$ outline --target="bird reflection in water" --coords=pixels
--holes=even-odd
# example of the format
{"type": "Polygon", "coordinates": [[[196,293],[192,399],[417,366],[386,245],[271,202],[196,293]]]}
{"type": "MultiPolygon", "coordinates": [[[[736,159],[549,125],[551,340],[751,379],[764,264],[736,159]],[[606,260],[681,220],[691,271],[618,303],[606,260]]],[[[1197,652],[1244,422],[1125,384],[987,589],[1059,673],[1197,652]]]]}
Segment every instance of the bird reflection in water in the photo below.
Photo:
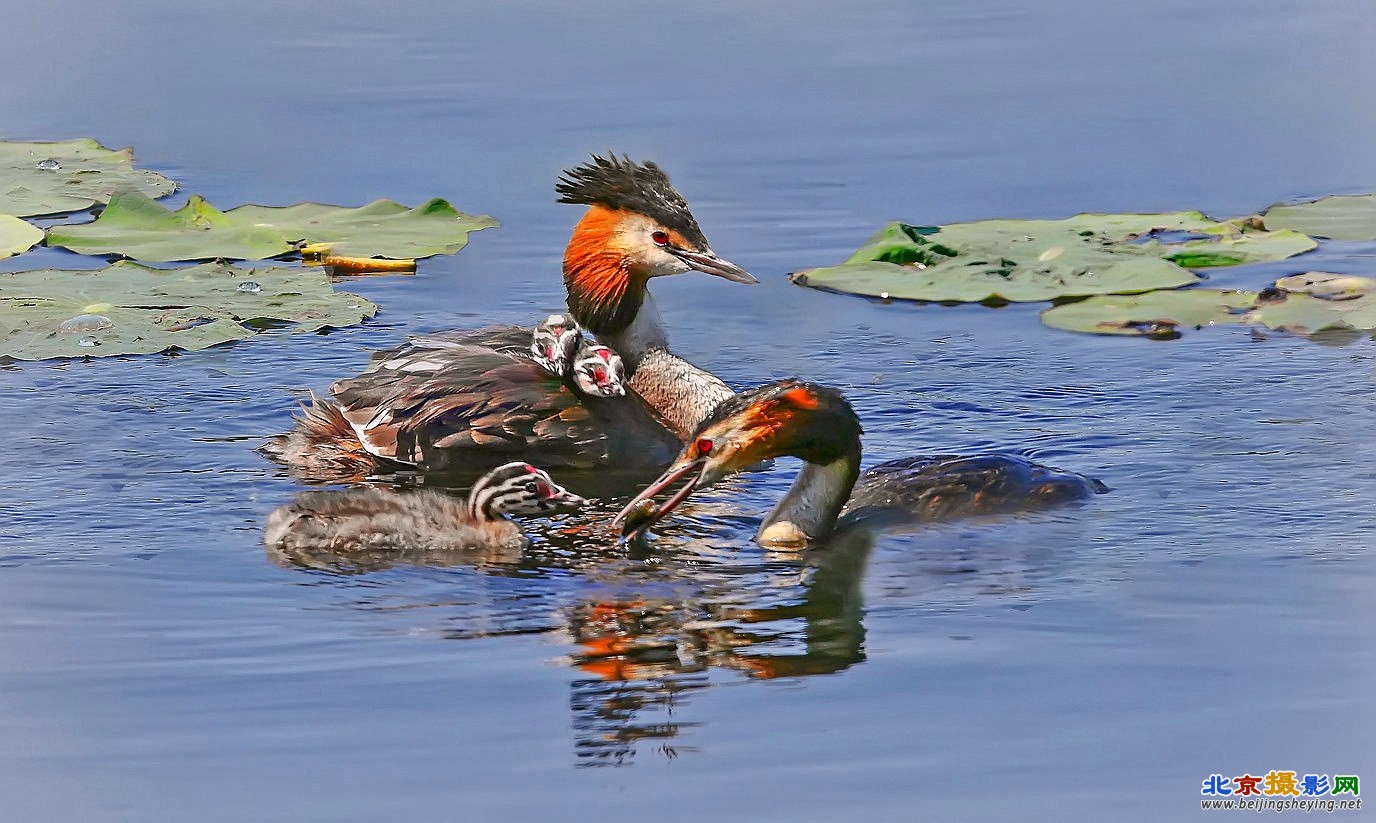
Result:
{"type": "MultiPolygon", "coordinates": [[[[532,543],[523,551],[442,551],[426,546],[385,551],[345,547],[317,547],[308,552],[267,545],[268,558],[285,567],[352,575],[405,566],[473,568],[485,579],[513,578],[511,601],[486,599],[482,614],[455,621],[442,632],[452,638],[541,633],[565,638],[571,650],[566,659],[578,675],[570,683],[575,759],[580,766],[628,765],[645,746],[664,758],[695,751],[688,732],[703,721],[690,719],[691,694],[721,680],[720,673],[730,670],[758,680],[840,672],[865,660],[861,581],[872,544],[871,534],[859,528],[839,531],[826,546],[807,551],[763,554],[759,548],[742,548],[747,536],[722,529],[734,506],[704,503],[712,517],[688,517],[667,528],[663,549],[614,549],[616,535],[606,527],[615,506],[593,502],[585,510],[553,522],[525,523],[532,543]],[[572,579],[579,584],[570,597],[555,584],[572,579]]],[[[375,590],[360,608],[378,608],[375,590]]]]}
{"type": "Polygon", "coordinates": [[[711,669],[736,671],[756,680],[838,673],[865,660],[861,583],[872,544],[871,533],[857,528],[838,533],[824,549],[773,557],[766,573],[770,586],[744,586],[723,576],[687,597],[588,600],[572,608],[566,624],[576,651],[569,657],[572,666],[595,677],[573,681],[571,701],[579,765],[623,765],[634,756],[637,742],[658,740],[657,751],[670,758],[690,748],[675,743],[684,731],[700,724],[681,719],[691,693],[709,685],[711,669]]]}

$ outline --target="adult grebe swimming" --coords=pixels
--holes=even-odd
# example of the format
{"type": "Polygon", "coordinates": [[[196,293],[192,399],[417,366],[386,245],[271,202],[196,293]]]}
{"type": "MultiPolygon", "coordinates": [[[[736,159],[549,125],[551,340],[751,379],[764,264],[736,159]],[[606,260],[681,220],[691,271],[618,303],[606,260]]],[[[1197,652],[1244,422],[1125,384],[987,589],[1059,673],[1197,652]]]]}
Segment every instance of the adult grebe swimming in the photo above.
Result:
{"type": "Polygon", "coordinates": [[[613,524],[628,523],[627,536],[642,534],[686,500],[693,492],[728,475],[773,457],[794,456],[804,460],[803,468],[788,491],[761,524],[755,540],[765,545],[800,546],[827,539],[840,520],[878,511],[903,511],[920,520],[1046,507],[1088,497],[1107,489],[1096,480],[1008,455],[910,457],[881,464],[860,475],[862,426],[852,407],[838,390],[798,380],[783,380],[742,393],[722,404],[700,427],[673,465],[622,509],[613,524]],[[659,508],[645,508],[654,496],[684,478],[687,483],[659,508]]]}

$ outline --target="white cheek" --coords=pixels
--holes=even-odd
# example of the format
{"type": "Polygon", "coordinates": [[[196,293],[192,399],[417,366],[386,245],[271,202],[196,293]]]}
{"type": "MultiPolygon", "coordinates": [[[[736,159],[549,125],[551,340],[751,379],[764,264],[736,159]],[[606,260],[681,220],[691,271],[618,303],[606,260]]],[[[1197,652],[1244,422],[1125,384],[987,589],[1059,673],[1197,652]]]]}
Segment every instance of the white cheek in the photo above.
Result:
{"type": "Polygon", "coordinates": [[[660,249],[656,248],[649,256],[649,276],[653,277],[678,274],[690,271],[691,267],[679,258],[660,249]]]}

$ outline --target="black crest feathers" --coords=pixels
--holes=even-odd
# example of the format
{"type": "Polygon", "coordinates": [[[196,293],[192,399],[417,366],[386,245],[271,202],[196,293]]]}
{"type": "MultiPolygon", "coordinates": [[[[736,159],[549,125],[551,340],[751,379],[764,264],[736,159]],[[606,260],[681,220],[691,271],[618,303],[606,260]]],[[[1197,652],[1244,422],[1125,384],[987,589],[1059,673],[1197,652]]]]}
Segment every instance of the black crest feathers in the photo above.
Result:
{"type": "Polygon", "coordinates": [[[858,438],[863,432],[858,416],[840,391],[831,387],[794,379],[784,379],[740,392],[721,402],[698,427],[695,436],[726,419],[744,414],[752,409],[763,409],[780,404],[803,410],[820,419],[826,420],[828,426],[837,431],[851,433],[858,438]]]}
{"type": "Polygon", "coordinates": [[[827,463],[852,452],[858,455],[863,430],[855,411],[840,391],[830,387],[794,379],[785,379],[739,393],[719,404],[694,433],[694,440],[723,423],[735,428],[760,430],[775,440],[776,454],[788,454],[812,462],[827,463]]]}
{"type": "Polygon", "coordinates": [[[627,156],[618,157],[610,151],[606,157],[593,155],[590,162],[564,171],[555,188],[561,203],[596,205],[643,214],[683,234],[686,239],[700,247],[706,247],[707,243],[685,200],[672,185],[667,174],[653,162],[636,163],[627,156]]]}

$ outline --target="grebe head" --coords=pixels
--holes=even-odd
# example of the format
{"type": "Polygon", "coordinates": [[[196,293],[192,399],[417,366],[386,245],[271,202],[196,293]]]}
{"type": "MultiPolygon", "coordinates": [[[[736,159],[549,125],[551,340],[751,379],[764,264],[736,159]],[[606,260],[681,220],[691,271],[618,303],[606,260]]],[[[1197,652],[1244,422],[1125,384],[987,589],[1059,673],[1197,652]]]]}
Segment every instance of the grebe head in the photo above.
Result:
{"type": "Polygon", "coordinates": [[[535,361],[550,372],[562,376],[567,373],[582,339],[581,329],[572,318],[562,314],[551,314],[535,328],[530,350],[535,361]]]}
{"type": "Polygon", "coordinates": [[[608,346],[585,343],[578,351],[570,372],[579,390],[588,395],[600,397],[613,397],[625,395],[627,390],[625,368],[622,358],[608,346]]]}
{"type": "Polygon", "coordinates": [[[509,515],[540,515],[581,506],[585,500],[554,482],[548,473],[527,463],[513,462],[496,468],[476,481],[469,495],[469,507],[471,515],[483,519],[495,519],[509,515]]]}
{"type": "Polygon", "coordinates": [[[627,536],[642,533],[682,504],[696,490],[761,461],[782,456],[793,456],[812,464],[827,465],[848,457],[858,464],[862,427],[853,409],[838,390],[808,382],[783,380],[735,395],[720,405],[700,426],[676,461],[655,481],[634,498],[612,522],[619,526],[629,514],[636,513],[635,524],[627,536]],[[646,512],[643,503],[683,478],[687,478],[685,485],[659,508],[646,512]]]}
{"type": "Polygon", "coordinates": [[[565,171],[556,188],[560,202],[590,206],[575,229],[564,256],[564,276],[572,315],[594,334],[615,334],[627,328],[634,320],[644,298],[649,278],[697,270],[743,284],[759,282],[744,269],[715,255],[684,200],[660,167],[650,161],[640,164],[612,153],[605,157],[594,155],[589,163],[565,171]]]}

